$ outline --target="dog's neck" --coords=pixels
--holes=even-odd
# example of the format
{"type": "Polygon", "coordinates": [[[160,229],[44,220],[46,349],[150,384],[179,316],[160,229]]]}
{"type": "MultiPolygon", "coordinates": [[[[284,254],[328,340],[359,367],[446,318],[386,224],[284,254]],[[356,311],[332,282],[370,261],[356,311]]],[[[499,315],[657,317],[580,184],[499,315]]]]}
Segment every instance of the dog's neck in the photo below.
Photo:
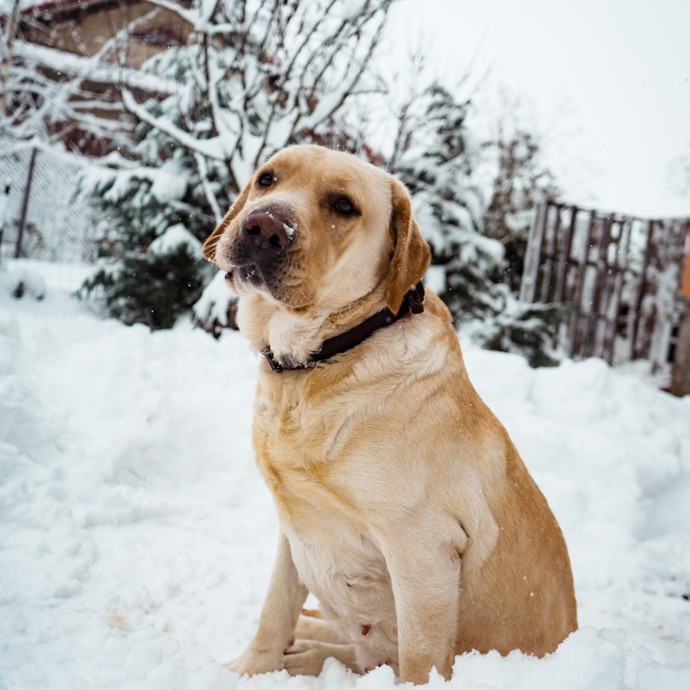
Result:
{"type": "Polygon", "coordinates": [[[346,352],[358,346],[377,331],[390,325],[410,313],[414,314],[421,313],[424,309],[424,285],[420,282],[406,294],[398,311],[394,313],[387,306],[350,329],[323,341],[319,350],[310,355],[306,362],[282,362],[274,355],[269,346],[262,348],[261,352],[274,372],[280,373],[286,370],[300,370],[313,368],[318,362],[326,361],[338,355],[346,352]]]}
{"type": "Polygon", "coordinates": [[[386,307],[384,286],[379,284],[370,292],[344,307],[335,311],[325,308],[322,314],[312,310],[307,313],[296,313],[257,294],[244,296],[239,299],[237,320],[240,329],[256,350],[263,352],[274,371],[289,369],[305,369],[313,367],[317,361],[322,361],[354,347],[378,330],[393,322],[410,312],[416,313],[423,310],[424,289],[420,283],[407,294],[399,311],[395,314],[386,307]]]}

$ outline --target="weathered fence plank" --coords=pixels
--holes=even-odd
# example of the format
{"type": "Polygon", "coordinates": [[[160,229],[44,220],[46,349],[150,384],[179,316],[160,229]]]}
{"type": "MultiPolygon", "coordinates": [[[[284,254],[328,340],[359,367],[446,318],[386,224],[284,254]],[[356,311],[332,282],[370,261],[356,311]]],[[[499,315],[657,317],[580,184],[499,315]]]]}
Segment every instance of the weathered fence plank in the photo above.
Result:
{"type": "Polygon", "coordinates": [[[539,207],[529,239],[520,298],[528,302],[540,301],[572,304],[575,309],[564,335],[564,348],[572,358],[598,356],[611,363],[635,359],[650,359],[656,367],[666,363],[672,330],[680,320],[680,309],[676,299],[683,262],[685,237],[690,229],[690,219],[646,220],[581,208],[549,201],[539,207]]]}

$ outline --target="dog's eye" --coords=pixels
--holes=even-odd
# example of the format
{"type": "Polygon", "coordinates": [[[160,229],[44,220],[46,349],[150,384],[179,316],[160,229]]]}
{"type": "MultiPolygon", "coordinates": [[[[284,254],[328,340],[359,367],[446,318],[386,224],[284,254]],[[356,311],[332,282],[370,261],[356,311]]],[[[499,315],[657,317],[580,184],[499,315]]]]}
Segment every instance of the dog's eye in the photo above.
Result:
{"type": "Polygon", "coordinates": [[[269,173],[264,173],[258,178],[257,182],[258,186],[263,188],[267,188],[273,185],[275,181],[273,174],[269,173]]]}
{"type": "Polygon", "coordinates": [[[356,214],[357,210],[351,200],[346,197],[339,197],[334,200],[333,205],[334,210],[340,214],[344,216],[350,216],[356,214]]]}

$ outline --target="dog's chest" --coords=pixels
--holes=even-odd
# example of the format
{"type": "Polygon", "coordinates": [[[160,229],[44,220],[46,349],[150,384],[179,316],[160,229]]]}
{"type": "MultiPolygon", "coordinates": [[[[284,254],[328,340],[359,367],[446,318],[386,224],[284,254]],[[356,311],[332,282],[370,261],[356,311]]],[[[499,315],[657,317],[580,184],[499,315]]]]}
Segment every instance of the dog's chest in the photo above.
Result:
{"type": "Polygon", "coordinates": [[[377,547],[366,535],[358,534],[344,523],[332,518],[318,530],[313,530],[311,524],[308,532],[304,532],[302,524],[284,523],[283,527],[290,542],[293,559],[301,579],[329,612],[331,616],[342,620],[351,619],[359,625],[373,623],[372,617],[379,619],[385,614],[378,610],[389,596],[392,602],[390,579],[385,561],[377,547]]]}
{"type": "Polygon", "coordinates": [[[386,563],[374,537],[360,518],[357,508],[335,487],[306,470],[289,469],[272,466],[264,457],[264,472],[275,498],[282,527],[290,542],[292,557],[301,580],[319,601],[326,616],[337,622],[341,630],[352,640],[369,649],[376,664],[393,659],[395,651],[396,627],[395,607],[390,578],[386,563]]]}
{"type": "Polygon", "coordinates": [[[395,611],[390,579],[384,558],[364,518],[352,474],[360,475],[357,481],[362,481],[362,467],[349,455],[350,438],[357,435],[356,424],[340,405],[321,405],[317,414],[303,399],[262,396],[259,391],[256,409],[254,440],[258,466],[274,497],[283,529],[290,541],[293,560],[302,581],[319,600],[328,617],[338,620],[343,630],[352,636],[362,637],[364,630],[372,643],[381,635],[390,640],[395,637],[395,611]]]}

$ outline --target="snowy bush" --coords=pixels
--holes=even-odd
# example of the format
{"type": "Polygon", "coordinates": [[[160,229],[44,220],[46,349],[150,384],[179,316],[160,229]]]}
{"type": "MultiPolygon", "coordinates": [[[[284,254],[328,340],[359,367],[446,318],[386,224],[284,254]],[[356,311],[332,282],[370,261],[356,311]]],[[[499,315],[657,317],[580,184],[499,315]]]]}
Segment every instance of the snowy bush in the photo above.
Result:
{"type": "Polygon", "coordinates": [[[187,245],[181,245],[164,253],[138,254],[134,252],[128,253],[117,263],[109,262],[102,265],[82,286],[77,294],[110,316],[118,319],[127,324],[142,323],[153,329],[171,328],[181,312],[189,309],[201,293],[203,285],[197,267],[200,258],[190,253],[187,245]]]}
{"type": "Polygon", "coordinates": [[[511,352],[519,354],[526,358],[531,367],[554,366],[561,362],[561,356],[557,349],[558,328],[571,313],[571,308],[561,304],[525,304],[518,301],[511,293],[507,292],[504,307],[485,321],[476,321],[469,326],[468,333],[472,339],[486,349],[502,352],[511,352]]]}
{"type": "Polygon", "coordinates": [[[28,295],[39,301],[45,297],[46,289],[45,282],[40,274],[34,270],[23,268],[8,267],[4,263],[0,261],[0,293],[8,294],[16,299],[20,299],[28,295]]]}
{"type": "Polygon", "coordinates": [[[79,193],[89,201],[98,219],[99,252],[106,258],[77,294],[102,313],[129,323],[143,323],[154,329],[171,327],[180,313],[189,309],[199,297],[212,272],[201,258],[201,241],[208,233],[209,220],[204,210],[204,197],[195,178],[194,162],[188,152],[143,122],[135,129],[133,141],[122,140],[120,151],[132,162],[120,169],[97,168],[86,173],[79,181],[79,193]]]}
{"type": "Polygon", "coordinates": [[[444,276],[436,280],[440,295],[457,321],[485,314],[493,300],[490,276],[502,259],[502,248],[499,243],[485,238],[479,233],[482,206],[481,197],[472,177],[475,152],[466,124],[466,118],[470,103],[457,101],[449,91],[437,83],[433,83],[422,92],[413,95],[401,111],[395,148],[390,164],[391,169],[407,186],[412,194],[415,213],[421,229],[432,249],[432,266],[437,266],[444,276]]]}
{"type": "Polygon", "coordinates": [[[205,289],[201,297],[194,305],[194,317],[196,325],[201,326],[216,338],[220,337],[224,328],[237,328],[236,320],[237,306],[236,300],[228,300],[228,288],[222,272],[217,272],[213,279],[205,289]]]}

